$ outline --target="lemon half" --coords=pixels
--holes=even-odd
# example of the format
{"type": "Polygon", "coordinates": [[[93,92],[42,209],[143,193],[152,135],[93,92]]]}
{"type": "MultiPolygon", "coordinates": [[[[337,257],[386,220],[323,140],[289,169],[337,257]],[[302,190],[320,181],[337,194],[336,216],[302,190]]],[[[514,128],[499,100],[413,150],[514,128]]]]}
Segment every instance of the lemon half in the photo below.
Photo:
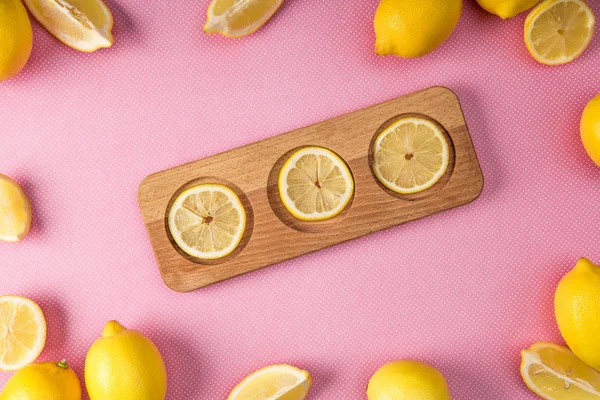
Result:
{"type": "Polygon", "coordinates": [[[332,151],[322,147],[310,146],[299,149],[291,155],[281,168],[278,181],[279,193],[284,206],[294,217],[306,221],[316,221],[330,219],[340,214],[350,201],[354,192],[354,180],[349,168],[342,158],[332,151]]]}
{"type": "Polygon", "coordinates": [[[308,392],[312,382],[309,373],[289,365],[273,365],[259,370],[250,375],[234,388],[230,394],[227,400],[256,400],[261,399],[284,400],[304,400],[308,392]]]}
{"type": "Polygon", "coordinates": [[[29,299],[17,296],[0,296],[0,370],[5,371],[11,371],[18,370],[35,361],[45,346],[46,338],[46,322],[41,309],[36,303],[29,299]]]}
{"type": "Polygon", "coordinates": [[[521,375],[527,387],[543,399],[552,400],[595,400],[600,399],[600,373],[580,360],[567,348],[550,343],[536,343],[529,349],[521,351],[522,361],[520,368],[521,375]]]}
{"type": "Polygon", "coordinates": [[[406,117],[395,122],[380,133],[373,144],[373,171],[379,181],[390,190],[402,194],[408,194],[420,192],[434,185],[444,174],[448,168],[450,156],[450,149],[448,143],[441,130],[436,124],[424,118],[412,117],[406,117]]]}
{"type": "Polygon", "coordinates": [[[219,33],[231,38],[236,38],[248,35],[254,32],[264,25],[274,14],[279,8],[284,0],[213,0],[207,11],[207,20],[203,30],[207,33],[219,33]]]}
{"type": "Polygon", "coordinates": [[[584,0],[545,0],[536,6],[526,18],[524,35],[527,48],[534,58],[541,63],[549,65],[557,65],[571,62],[582,54],[588,46],[594,34],[596,21],[593,12],[584,0]]]}
{"type": "Polygon", "coordinates": [[[244,234],[246,223],[246,212],[239,198],[234,191],[224,185],[216,184],[202,184],[187,189],[178,196],[169,210],[168,225],[171,235],[179,247],[187,254],[202,259],[215,259],[227,256],[236,249],[244,234]]]}

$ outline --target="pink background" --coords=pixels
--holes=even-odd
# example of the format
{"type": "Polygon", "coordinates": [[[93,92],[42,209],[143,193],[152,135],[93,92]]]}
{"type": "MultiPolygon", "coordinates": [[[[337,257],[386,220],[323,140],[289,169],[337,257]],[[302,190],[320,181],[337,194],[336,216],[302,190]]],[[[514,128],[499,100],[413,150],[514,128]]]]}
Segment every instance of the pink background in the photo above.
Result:
{"type": "MultiPolygon", "coordinates": [[[[113,48],[86,55],[64,46],[34,22],[34,49],[29,64],[18,77],[0,84],[0,172],[16,177],[31,198],[34,209],[33,231],[21,244],[0,244],[1,264],[0,292],[30,296],[41,304],[48,321],[48,344],[40,359],[44,361],[66,357],[82,377],[85,354],[108,320],[115,319],[150,336],[163,352],[169,373],[169,399],[223,399],[238,381],[257,368],[274,363],[290,363],[310,371],[315,382],[309,400],[365,399],[364,389],[370,375],[388,360],[409,357],[427,360],[445,373],[454,399],[535,399],[519,379],[519,351],[537,341],[562,342],[554,320],[552,302],[555,285],[582,255],[600,263],[600,170],[586,157],[577,133],[583,105],[600,90],[600,36],[580,59],[566,66],[549,68],[532,60],[522,40],[524,14],[506,22],[481,10],[473,0],[465,0],[463,16],[454,34],[437,52],[417,60],[376,57],[372,20],[378,0],[288,1],[261,31],[245,39],[231,40],[201,33],[208,0],[177,1],[107,0],[115,19],[113,48]],[[172,292],[162,283],[136,201],[137,186],[148,174],[291,130],[433,85],[449,86],[459,94],[486,180],[482,196],[472,204],[184,295],[172,292]]],[[[0,372],[0,386],[11,376],[0,372]]],[[[600,4],[593,0],[593,8],[600,17],[600,4]]]]}

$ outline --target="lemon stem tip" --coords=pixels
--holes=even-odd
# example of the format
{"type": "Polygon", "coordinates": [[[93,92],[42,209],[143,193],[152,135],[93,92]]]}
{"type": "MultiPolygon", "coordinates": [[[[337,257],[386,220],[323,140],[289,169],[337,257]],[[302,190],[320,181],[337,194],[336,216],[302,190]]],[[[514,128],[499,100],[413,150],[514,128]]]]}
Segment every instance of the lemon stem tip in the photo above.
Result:
{"type": "Polygon", "coordinates": [[[62,361],[61,359],[61,361],[57,363],[58,367],[60,367],[62,369],[68,369],[69,367],[69,366],[64,358],[62,361]]]}

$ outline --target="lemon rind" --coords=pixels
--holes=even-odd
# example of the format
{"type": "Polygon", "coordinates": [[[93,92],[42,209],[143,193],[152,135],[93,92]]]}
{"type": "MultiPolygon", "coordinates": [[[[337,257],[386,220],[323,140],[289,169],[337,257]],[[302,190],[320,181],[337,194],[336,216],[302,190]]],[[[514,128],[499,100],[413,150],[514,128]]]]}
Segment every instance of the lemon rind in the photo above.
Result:
{"type": "Polygon", "coordinates": [[[352,173],[349,167],[342,157],[331,150],[324,147],[316,146],[307,146],[299,149],[292,154],[286,161],[281,168],[278,178],[278,189],[280,198],[286,210],[296,218],[303,221],[312,222],[322,221],[331,219],[337,216],[344,211],[354,195],[355,185],[352,173]],[[293,205],[294,203],[287,194],[287,184],[285,178],[293,166],[299,158],[306,154],[314,154],[319,153],[325,156],[331,157],[340,168],[348,186],[348,188],[339,207],[328,213],[319,213],[307,214],[300,211],[293,205]]]}
{"type": "Polygon", "coordinates": [[[383,139],[400,125],[409,122],[413,122],[419,124],[427,124],[442,140],[442,145],[444,149],[443,155],[442,168],[425,184],[408,189],[400,187],[384,178],[375,161],[372,169],[378,181],[391,191],[400,194],[413,194],[422,192],[430,188],[437,183],[446,172],[450,161],[450,147],[440,128],[434,123],[427,119],[415,117],[405,117],[396,121],[380,133],[377,137],[373,145],[373,155],[377,152],[383,139]]]}
{"type": "Polygon", "coordinates": [[[191,256],[199,259],[208,260],[214,260],[223,258],[229,255],[235,251],[239,245],[245,233],[247,221],[247,217],[245,209],[238,195],[230,188],[221,184],[200,184],[187,189],[180,194],[173,203],[169,210],[168,219],[168,228],[173,239],[177,245],[182,251],[191,256]],[[229,200],[239,212],[241,220],[237,234],[231,244],[223,250],[208,253],[199,251],[186,244],[181,238],[181,233],[175,227],[174,221],[176,210],[180,208],[184,200],[191,194],[198,193],[205,190],[216,191],[226,194],[229,200]]]}

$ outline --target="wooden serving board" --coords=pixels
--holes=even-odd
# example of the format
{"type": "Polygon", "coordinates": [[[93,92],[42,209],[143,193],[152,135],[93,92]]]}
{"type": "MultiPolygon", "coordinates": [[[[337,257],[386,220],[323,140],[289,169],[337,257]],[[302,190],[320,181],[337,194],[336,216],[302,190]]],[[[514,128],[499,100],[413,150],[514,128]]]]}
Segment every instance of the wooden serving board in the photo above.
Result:
{"type": "Polygon", "coordinates": [[[483,178],[457,95],[442,86],[427,89],[223,153],[150,175],[141,183],[138,193],[138,200],[164,283],[173,290],[183,292],[192,290],[289,259],[471,202],[478,197],[483,188],[483,178]],[[411,195],[399,195],[388,190],[375,179],[371,167],[371,144],[378,133],[398,118],[407,114],[424,116],[433,120],[443,127],[451,148],[451,157],[447,172],[435,185],[423,192],[411,195]],[[233,253],[223,259],[211,261],[199,260],[186,255],[175,244],[168,231],[166,219],[170,205],[180,192],[198,183],[222,183],[233,189],[241,199],[247,213],[247,228],[241,243],[233,253]],[[278,194],[277,177],[283,163],[294,150],[307,145],[315,145],[329,148],[341,156],[349,165],[355,180],[355,193],[352,201],[341,214],[331,220],[319,222],[303,222],[292,217],[283,206],[278,194]]]}

